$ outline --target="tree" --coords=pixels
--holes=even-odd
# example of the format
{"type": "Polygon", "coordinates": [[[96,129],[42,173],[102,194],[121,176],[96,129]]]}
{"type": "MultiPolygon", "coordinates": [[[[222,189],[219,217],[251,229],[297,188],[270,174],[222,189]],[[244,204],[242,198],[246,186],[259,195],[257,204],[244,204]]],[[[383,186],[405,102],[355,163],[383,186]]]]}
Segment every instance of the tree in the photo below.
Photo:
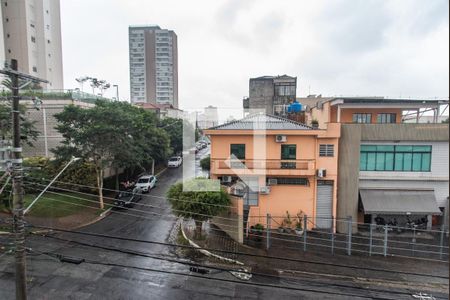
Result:
{"type": "Polygon", "coordinates": [[[183,149],[183,120],[181,119],[167,118],[164,119],[159,121],[158,127],[159,127],[165,131],[169,137],[170,141],[170,146],[173,152],[173,153],[178,154],[176,153],[181,153],[183,149]]]}
{"type": "MultiPolygon", "coordinates": [[[[20,112],[21,139],[30,146],[33,146],[33,142],[36,141],[37,137],[39,133],[36,129],[35,125],[36,121],[31,121],[26,118],[26,108],[23,104],[19,106],[20,112]]],[[[11,104],[0,103],[0,140],[12,140],[12,123],[11,108],[11,104]]]]}
{"type": "Polygon", "coordinates": [[[81,91],[83,92],[83,87],[85,82],[91,79],[89,78],[91,77],[85,76],[81,77],[74,79],[79,83],[81,87],[81,91]]]}
{"type": "Polygon", "coordinates": [[[67,159],[72,156],[79,157],[94,164],[97,181],[97,185],[99,196],[100,207],[103,208],[103,185],[104,169],[111,168],[142,166],[153,158],[158,161],[165,160],[169,153],[169,137],[160,129],[156,128],[156,118],[153,113],[141,109],[124,102],[97,101],[95,107],[88,109],[84,109],[73,105],[65,107],[63,111],[55,116],[59,123],[56,128],[64,137],[63,145],[58,147],[53,151],[59,159],[67,159]]]}
{"type": "Polygon", "coordinates": [[[207,186],[209,182],[205,179],[198,179],[186,182],[186,184],[192,191],[183,191],[183,183],[178,183],[170,187],[167,193],[167,197],[172,206],[173,212],[177,215],[181,217],[194,219],[196,225],[196,229],[195,233],[196,237],[200,237],[203,222],[227,210],[230,203],[230,197],[224,190],[216,191],[208,191],[207,186]]]}
{"type": "Polygon", "coordinates": [[[449,118],[448,118],[444,120],[443,119],[442,123],[449,123],[449,118]]]}
{"type": "Polygon", "coordinates": [[[200,160],[200,165],[203,170],[210,170],[210,155],[207,156],[200,160]]]}

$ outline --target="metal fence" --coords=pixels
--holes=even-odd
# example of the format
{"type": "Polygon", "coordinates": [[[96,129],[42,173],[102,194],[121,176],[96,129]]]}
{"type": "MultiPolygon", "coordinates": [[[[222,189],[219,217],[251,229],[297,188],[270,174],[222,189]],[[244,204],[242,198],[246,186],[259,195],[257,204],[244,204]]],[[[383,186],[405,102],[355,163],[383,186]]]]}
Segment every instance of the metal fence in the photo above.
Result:
{"type": "Polygon", "coordinates": [[[449,262],[449,229],[442,226],[440,230],[420,229],[414,226],[408,227],[370,224],[354,222],[350,217],[346,219],[326,218],[332,225],[328,228],[318,228],[314,222],[321,223],[317,217],[313,219],[305,215],[300,220],[295,217],[290,221],[286,222],[286,217],[275,217],[267,214],[267,216],[249,217],[248,224],[254,224],[246,229],[244,242],[248,245],[260,248],[270,249],[278,247],[296,249],[302,251],[323,251],[335,254],[379,256],[392,256],[441,261],[449,262]],[[334,230],[339,223],[345,223],[346,233],[341,233],[334,230]]]}

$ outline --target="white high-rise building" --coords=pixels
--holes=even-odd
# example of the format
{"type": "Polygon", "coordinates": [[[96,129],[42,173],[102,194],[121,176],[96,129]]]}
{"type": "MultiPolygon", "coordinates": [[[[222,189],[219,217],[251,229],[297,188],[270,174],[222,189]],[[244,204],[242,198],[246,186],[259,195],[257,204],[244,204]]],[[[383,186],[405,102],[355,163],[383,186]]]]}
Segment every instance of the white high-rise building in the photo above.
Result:
{"type": "Polygon", "coordinates": [[[61,40],[60,0],[1,0],[1,10],[3,30],[4,58],[8,63],[13,59],[18,60],[19,71],[44,79],[48,80],[50,84],[40,84],[44,89],[63,89],[62,45],[61,40]]]}
{"type": "Polygon", "coordinates": [[[176,108],[178,107],[178,69],[177,46],[177,36],[172,30],[162,29],[158,26],[129,26],[129,52],[130,74],[130,93],[131,101],[135,103],[144,102],[158,104],[169,104],[176,108]]]}

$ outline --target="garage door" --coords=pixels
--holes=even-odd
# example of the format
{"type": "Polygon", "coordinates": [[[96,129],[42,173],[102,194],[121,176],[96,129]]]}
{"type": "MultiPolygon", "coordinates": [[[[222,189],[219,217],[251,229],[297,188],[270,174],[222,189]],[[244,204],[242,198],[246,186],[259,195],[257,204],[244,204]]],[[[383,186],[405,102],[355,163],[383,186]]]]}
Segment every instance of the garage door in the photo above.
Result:
{"type": "Polygon", "coordinates": [[[317,190],[316,213],[316,227],[324,229],[331,229],[332,223],[332,217],[333,181],[317,181],[317,190]]]}

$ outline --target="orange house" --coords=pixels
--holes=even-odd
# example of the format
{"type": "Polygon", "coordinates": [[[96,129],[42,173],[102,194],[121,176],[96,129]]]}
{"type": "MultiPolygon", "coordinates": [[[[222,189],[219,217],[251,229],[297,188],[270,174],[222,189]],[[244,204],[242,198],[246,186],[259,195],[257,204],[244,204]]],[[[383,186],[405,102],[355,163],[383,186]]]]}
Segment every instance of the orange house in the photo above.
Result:
{"type": "MultiPolygon", "coordinates": [[[[222,184],[228,185],[235,194],[241,194],[243,198],[244,223],[251,225],[258,223],[265,224],[267,214],[271,215],[275,223],[280,223],[288,211],[292,217],[301,211],[309,217],[308,228],[334,228],[333,218],[336,214],[337,185],[338,143],[340,135],[340,124],[330,124],[326,130],[316,129],[294,121],[270,115],[260,114],[254,114],[242,119],[205,130],[205,134],[209,135],[211,142],[211,179],[221,179],[222,184]]],[[[278,224],[273,224],[271,228],[275,228],[278,224]]]]}

